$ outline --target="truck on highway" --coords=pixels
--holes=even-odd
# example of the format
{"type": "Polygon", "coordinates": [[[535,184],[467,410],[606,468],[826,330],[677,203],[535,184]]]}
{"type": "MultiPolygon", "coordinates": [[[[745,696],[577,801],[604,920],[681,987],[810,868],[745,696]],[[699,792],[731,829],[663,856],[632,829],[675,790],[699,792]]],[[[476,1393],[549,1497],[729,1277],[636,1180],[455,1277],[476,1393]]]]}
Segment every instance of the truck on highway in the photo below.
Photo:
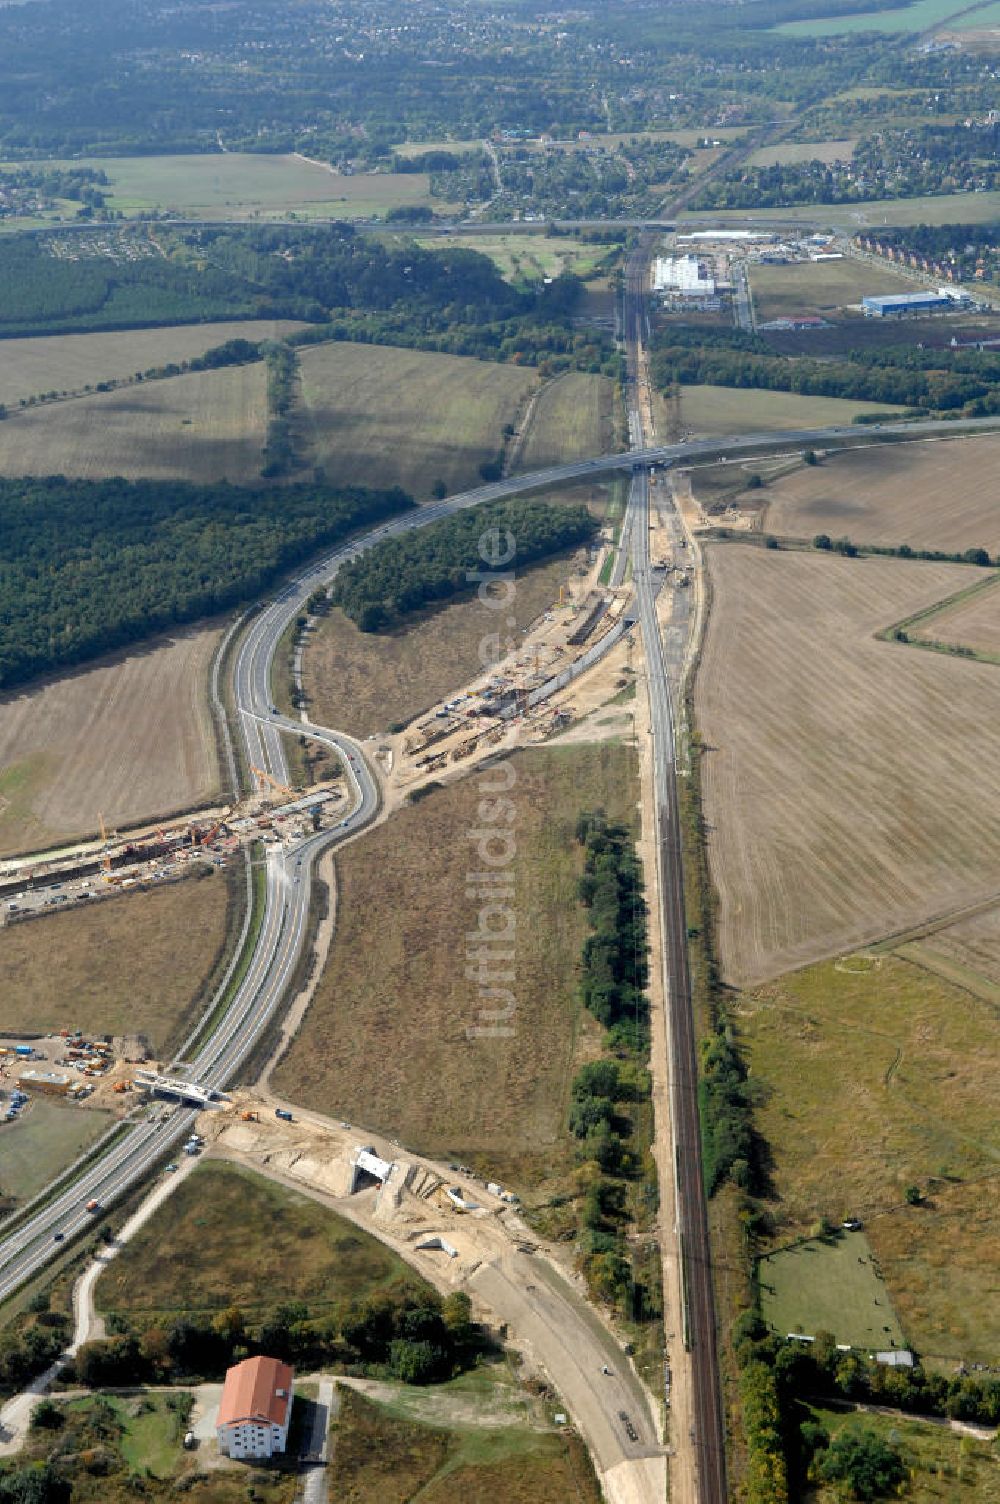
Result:
{"type": "Polygon", "coordinates": [[[86,1202],[86,1210],[90,1213],[95,1213],[100,1210],[100,1203],[98,1199],[94,1198],[86,1202]]]}
{"type": "Polygon", "coordinates": [[[290,1122],[293,1121],[293,1116],[291,1112],[285,1109],[279,1108],[275,1108],[275,1117],[281,1120],[290,1122]]]}

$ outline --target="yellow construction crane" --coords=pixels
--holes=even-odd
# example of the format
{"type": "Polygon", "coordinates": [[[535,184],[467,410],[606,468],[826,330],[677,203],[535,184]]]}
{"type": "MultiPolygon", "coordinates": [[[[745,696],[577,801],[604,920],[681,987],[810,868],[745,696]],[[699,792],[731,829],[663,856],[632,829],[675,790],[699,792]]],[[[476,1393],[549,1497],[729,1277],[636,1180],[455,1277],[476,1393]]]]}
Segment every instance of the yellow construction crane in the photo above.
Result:
{"type": "Polygon", "coordinates": [[[251,772],[259,782],[261,794],[268,788],[288,798],[295,799],[295,793],[291,788],[281,783],[266,771],[256,767],[251,767],[251,772]]]}

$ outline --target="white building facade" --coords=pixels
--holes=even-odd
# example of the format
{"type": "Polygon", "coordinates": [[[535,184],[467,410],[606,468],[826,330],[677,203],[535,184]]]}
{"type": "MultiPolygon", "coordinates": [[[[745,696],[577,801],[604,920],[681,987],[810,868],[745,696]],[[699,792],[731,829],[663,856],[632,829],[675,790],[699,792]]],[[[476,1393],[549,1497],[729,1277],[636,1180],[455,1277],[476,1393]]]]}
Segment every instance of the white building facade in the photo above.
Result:
{"type": "Polygon", "coordinates": [[[235,1459],[265,1459],[285,1452],[293,1398],[294,1372],[290,1366],[276,1359],[261,1356],[248,1359],[227,1371],[216,1423],[216,1434],[220,1451],[235,1459]]]}

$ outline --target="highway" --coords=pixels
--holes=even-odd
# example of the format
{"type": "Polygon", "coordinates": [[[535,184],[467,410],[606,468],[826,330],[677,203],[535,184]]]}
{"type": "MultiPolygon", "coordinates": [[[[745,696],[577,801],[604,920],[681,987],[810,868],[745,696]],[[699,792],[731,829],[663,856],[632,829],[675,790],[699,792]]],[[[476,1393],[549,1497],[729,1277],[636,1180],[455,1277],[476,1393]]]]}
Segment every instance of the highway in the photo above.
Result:
{"type": "MultiPolygon", "coordinates": [[[[308,836],[292,849],[268,853],[265,911],[250,963],[223,1017],[190,1063],[190,1079],[219,1090],[232,1082],[284,998],[299,958],[307,927],[313,863],[323,848],[356,833],[373,819],[378,807],[378,785],[359,745],[341,733],[283,717],[272,711],[271,678],[274,656],[282,636],[311,594],[328,584],[341,564],[386,536],[398,535],[461,509],[577,479],[646,467],[840,444],[866,444],[996,428],[997,418],[962,423],[883,424],[879,429],[838,428],[775,432],[695,441],[594,458],[485,485],[402,515],[345,545],[308,568],[251,618],[233,664],[233,690],[247,761],[281,781],[288,780],[281,734],[313,736],[338,749],[356,797],[353,810],[339,829],[308,836]]],[[[93,1224],[84,1206],[92,1198],[107,1206],[145,1179],[159,1159],[190,1130],[195,1110],[178,1106],[168,1118],[131,1122],[110,1149],[0,1242],[0,1301],[45,1267],[67,1241],[93,1224]]],[[[633,556],[641,607],[649,565],[633,556]]],[[[648,503],[643,479],[633,489],[630,510],[648,503]]],[[[633,547],[642,550],[647,533],[644,525],[632,529],[633,547]]],[[[646,626],[647,652],[656,653],[652,629],[646,626]]],[[[661,727],[668,727],[669,704],[659,715],[661,727]]],[[[670,731],[662,737],[664,750],[670,745],[670,731]]]]}

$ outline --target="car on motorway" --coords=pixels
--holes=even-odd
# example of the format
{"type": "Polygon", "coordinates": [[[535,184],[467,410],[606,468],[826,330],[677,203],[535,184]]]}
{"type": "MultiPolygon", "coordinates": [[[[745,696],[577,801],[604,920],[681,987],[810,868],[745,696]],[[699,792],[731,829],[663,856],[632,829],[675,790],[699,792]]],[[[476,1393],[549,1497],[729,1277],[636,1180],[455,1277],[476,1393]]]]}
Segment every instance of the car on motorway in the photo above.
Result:
{"type": "Polygon", "coordinates": [[[53,1241],[60,1242],[64,1240],[65,1236],[64,1231],[58,1230],[53,1233],[53,1241]]]}

